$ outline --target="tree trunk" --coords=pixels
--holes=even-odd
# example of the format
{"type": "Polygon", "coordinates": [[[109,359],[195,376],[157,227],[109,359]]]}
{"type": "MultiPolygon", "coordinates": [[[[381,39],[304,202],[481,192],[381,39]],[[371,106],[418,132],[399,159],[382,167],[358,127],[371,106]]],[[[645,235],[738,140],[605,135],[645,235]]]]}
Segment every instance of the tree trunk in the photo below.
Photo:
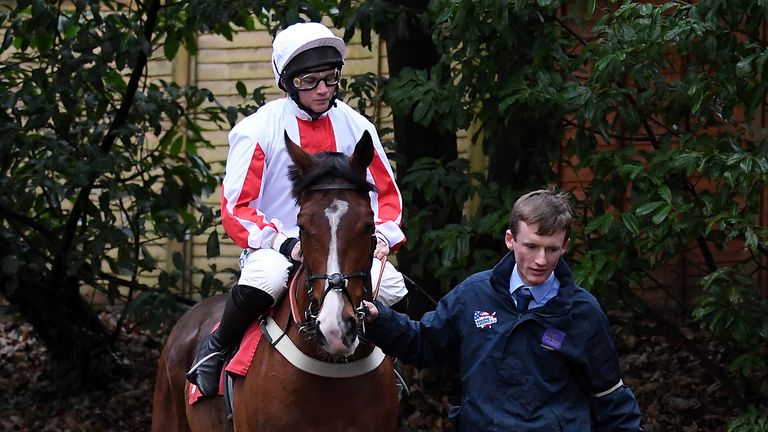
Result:
{"type": "Polygon", "coordinates": [[[560,128],[557,122],[550,119],[528,118],[522,116],[511,125],[505,126],[508,132],[504,136],[504,142],[494,142],[487,146],[489,156],[488,179],[507,189],[519,191],[544,187],[546,182],[552,179],[551,160],[548,156],[549,152],[557,148],[560,141],[560,128]]]}
{"type": "MultiPolygon", "coordinates": [[[[411,113],[406,114],[393,114],[394,126],[394,135],[398,152],[397,171],[401,178],[417,159],[427,157],[441,159],[445,164],[458,158],[456,134],[452,132],[440,132],[435,121],[426,127],[414,121],[411,113]]],[[[380,34],[386,42],[388,66],[390,75],[395,77],[406,67],[429,70],[438,62],[439,56],[428,29],[423,28],[419,19],[406,20],[407,27],[404,32],[400,26],[405,23],[393,21],[381,24],[380,34]]],[[[413,248],[419,246],[407,243],[398,254],[398,265],[405,274],[414,275],[413,268],[418,267],[418,257],[413,248]]],[[[421,274],[416,276],[417,282],[434,298],[441,297],[438,281],[430,274],[421,274]]],[[[421,194],[414,194],[408,202],[404,202],[404,227],[407,235],[408,222],[407,217],[411,209],[424,209],[427,201],[421,194]]],[[[424,296],[412,293],[410,311],[414,314],[419,314],[423,310],[433,309],[434,305],[424,301],[424,296]]],[[[419,15],[426,12],[428,1],[408,2],[392,1],[396,5],[405,5],[406,13],[419,15]]],[[[459,222],[461,217],[460,209],[452,209],[448,219],[452,222],[459,222]]]]}
{"type": "Polygon", "coordinates": [[[33,326],[35,333],[47,349],[46,372],[52,375],[58,388],[51,389],[51,393],[80,391],[103,387],[108,381],[111,373],[117,365],[113,356],[108,355],[114,348],[107,330],[92,307],[80,296],[77,281],[72,278],[58,287],[50,287],[28,273],[18,279],[17,289],[7,289],[7,281],[3,281],[4,295],[10,303],[17,307],[22,317],[33,326]]]}

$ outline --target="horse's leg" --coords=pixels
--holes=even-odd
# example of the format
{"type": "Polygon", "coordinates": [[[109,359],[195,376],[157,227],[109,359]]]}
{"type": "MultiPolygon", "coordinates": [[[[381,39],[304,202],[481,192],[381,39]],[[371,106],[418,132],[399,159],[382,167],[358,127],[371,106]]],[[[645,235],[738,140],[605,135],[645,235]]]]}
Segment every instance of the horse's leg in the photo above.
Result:
{"type": "Polygon", "coordinates": [[[191,432],[187,423],[183,395],[174,394],[174,387],[171,380],[168,371],[165,353],[163,353],[160,359],[153,401],[153,407],[151,432],[191,432]]]}
{"type": "Polygon", "coordinates": [[[240,379],[235,380],[233,391],[234,395],[233,402],[233,421],[235,430],[261,430],[278,431],[278,429],[265,427],[264,422],[265,418],[277,419],[272,413],[284,411],[285,407],[275,407],[275,404],[287,403],[285,399],[286,395],[280,391],[276,392],[264,385],[266,377],[279,373],[276,367],[268,362],[269,351],[275,351],[268,344],[266,340],[261,340],[257,349],[246,376],[240,379]]]}
{"type": "Polygon", "coordinates": [[[224,408],[224,401],[222,397],[215,397],[213,398],[207,398],[200,400],[192,405],[187,405],[186,412],[187,420],[193,432],[221,432],[232,431],[231,424],[227,419],[224,408]]]}
{"type": "Polygon", "coordinates": [[[185,375],[192,363],[195,348],[204,335],[209,333],[221,313],[225,297],[221,295],[203,300],[184,314],[177,322],[167,339],[160,359],[153,406],[152,432],[216,432],[229,430],[221,397],[200,400],[193,405],[187,403],[188,387],[185,375]]]}

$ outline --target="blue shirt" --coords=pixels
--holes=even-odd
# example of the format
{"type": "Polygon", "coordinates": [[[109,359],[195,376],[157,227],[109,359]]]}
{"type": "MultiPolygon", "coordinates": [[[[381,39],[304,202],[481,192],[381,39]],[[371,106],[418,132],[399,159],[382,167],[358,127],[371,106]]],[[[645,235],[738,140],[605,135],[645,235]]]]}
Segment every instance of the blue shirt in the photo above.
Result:
{"type": "Polygon", "coordinates": [[[560,284],[559,280],[556,278],[554,272],[552,272],[546,281],[541,284],[532,286],[528,286],[523,282],[520,276],[517,263],[515,263],[509,282],[509,291],[511,295],[518,289],[527,286],[531,291],[533,297],[527,309],[530,309],[543,306],[548,301],[556,296],[559,290],[560,284]]]}

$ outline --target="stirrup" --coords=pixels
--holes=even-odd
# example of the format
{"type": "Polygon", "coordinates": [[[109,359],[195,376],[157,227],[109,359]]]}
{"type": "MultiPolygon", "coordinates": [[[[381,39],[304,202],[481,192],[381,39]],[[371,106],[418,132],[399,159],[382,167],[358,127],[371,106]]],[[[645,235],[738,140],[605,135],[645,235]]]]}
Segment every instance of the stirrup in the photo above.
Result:
{"type": "Polygon", "coordinates": [[[227,350],[212,352],[195,363],[189,370],[186,374],[186,376],[188,379],[194,376],[195,373],[200,366],[205,363],[210,359],[215,356],[219,356],[223,357],[226,351],[227,350]]]}

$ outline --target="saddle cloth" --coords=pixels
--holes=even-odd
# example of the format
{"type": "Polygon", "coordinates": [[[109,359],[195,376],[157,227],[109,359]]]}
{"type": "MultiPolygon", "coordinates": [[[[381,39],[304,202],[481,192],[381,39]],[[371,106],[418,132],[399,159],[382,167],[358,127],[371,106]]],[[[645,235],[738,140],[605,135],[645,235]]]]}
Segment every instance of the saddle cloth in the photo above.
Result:
{"type": "MultiPolygon", "coordinates": [[[[239,347],[227,364],[223,368],[219,386],[219,395],[223,395],[225,378],[225,372],[244,377],[247,373],[259,343],[262,338],[262,331],[259,325],[259,321],[255,320],[246,331],[240,343],[239,347]]],[[[188,403],[191,405],[198,401],[202,396],[196,385],[190,383],[188,394],[188,403]]],[[[218,323],[214,328],[214,330],[218,327],[218,323]]]]}

